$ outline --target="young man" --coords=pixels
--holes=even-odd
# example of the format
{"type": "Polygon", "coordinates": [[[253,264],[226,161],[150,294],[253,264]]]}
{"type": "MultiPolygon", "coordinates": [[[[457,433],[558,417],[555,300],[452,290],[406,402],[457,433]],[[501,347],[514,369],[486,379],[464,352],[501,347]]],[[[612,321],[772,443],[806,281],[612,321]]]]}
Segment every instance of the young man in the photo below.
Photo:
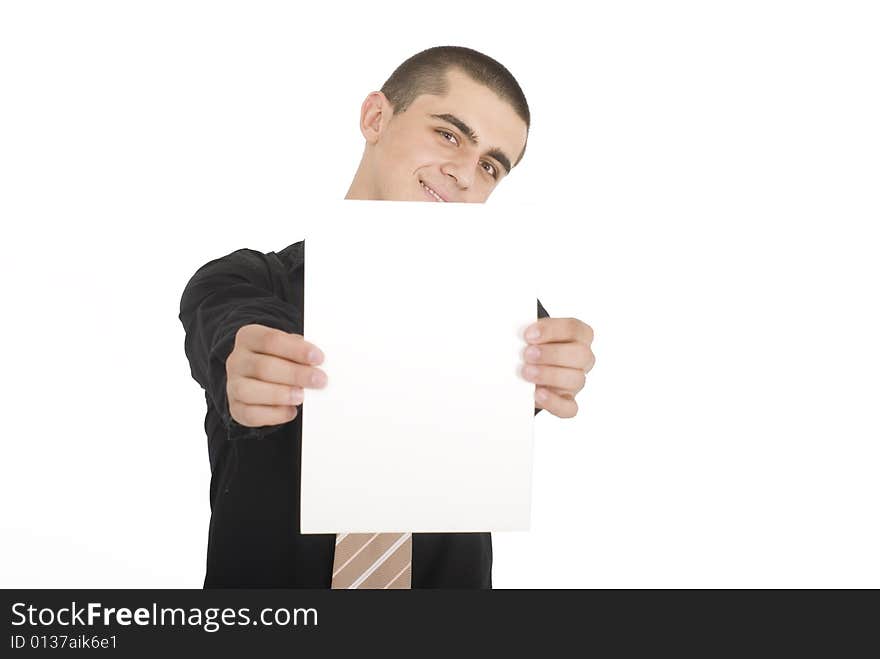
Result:
{"type": "MultiPolygon", "coordinates": [[[[205,389],[207,408],[205,422],[211,467],[211,515],[205,587],[491,588],[491,533],[343,534],[300,534],[299,525],[302,423],[297,408],[303,401],[305,388],[326,386],[329,375],[318,368],[323,358],[319,347],[303,340],[304,240],[275,253],[242,249],[204,264],[189,281],[181,297],[179,318],[186,330],[185,349],[193,378],[205,389]]],[[[514,77],[498,62],[469,48],[441,47],[419,52],[398,67],[379,92],[370,93],[362,104],[360,126],[367,143],[346,199],[419,200],[436,203],[483,202],[524,156],[530,120],[526,99],[514,77]]],[[[591,327],[574,318],[550,318],[538,300],[537,337],[527,333],[523,376],[536,383],[536,415],[541,408],[561,418],[577,414],[575,398],[593,364],[591,327]]]]}

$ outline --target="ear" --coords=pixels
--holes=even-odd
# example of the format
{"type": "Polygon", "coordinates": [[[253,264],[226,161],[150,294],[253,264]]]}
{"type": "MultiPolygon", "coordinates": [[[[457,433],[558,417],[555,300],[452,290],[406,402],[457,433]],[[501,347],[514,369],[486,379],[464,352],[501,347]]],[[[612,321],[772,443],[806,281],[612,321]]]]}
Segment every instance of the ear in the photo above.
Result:
{"type": "Polygon", "coordinates": [[[392,115],[392,106],[385,96],[380,90],[369,94],[364,101],[361,108],[360,121],[360,128],[363,135],[369,144],[375,144],[378,140],[380,135],[386,126],[392,115]]]}

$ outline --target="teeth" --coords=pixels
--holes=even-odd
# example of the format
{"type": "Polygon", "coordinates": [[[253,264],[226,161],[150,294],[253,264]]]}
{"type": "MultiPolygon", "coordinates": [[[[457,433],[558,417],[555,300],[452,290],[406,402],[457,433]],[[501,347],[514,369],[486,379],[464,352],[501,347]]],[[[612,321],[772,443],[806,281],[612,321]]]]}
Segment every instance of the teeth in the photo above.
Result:
{"type": "Polygon", "coordinates": [[[444,201],[441,197],[423,182],[421,182],[421,185],[439,201],[442,202],[444,201]]]}

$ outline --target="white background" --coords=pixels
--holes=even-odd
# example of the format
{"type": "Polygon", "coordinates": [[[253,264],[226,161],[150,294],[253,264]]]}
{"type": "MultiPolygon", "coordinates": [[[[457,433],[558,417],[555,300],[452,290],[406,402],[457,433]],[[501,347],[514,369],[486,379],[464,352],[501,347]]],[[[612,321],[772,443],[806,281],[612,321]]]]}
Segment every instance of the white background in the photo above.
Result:
{"type": "Polygon", "coordinates": [[[364,147],[357,125],[360,104],[407,56],[432,45],[468,45],[499,59],[517,76],[529,99],[534,119],[526,157],[488,203],[543,202],[549,209],[535,220],[534,272],[551,316],[575,316],[594,326],[597,360],[573,420],[541,413],[537,420],[532,531],[494,535],[495,587],[880,587],[878,368],[877,242],[880,127],[878,15],[870,2],[737,2],[489,3],[205,3],[155,2],[4,2],[0,11],[0,209],[3,235],[3,452],[0,461],[0,586],[201,587],[209,516],[203,392],[189,375],[177,313],[181,290],[198,265],[240,247],[275,251],[303,238],[300,200],[342,198],[364,147]]]}

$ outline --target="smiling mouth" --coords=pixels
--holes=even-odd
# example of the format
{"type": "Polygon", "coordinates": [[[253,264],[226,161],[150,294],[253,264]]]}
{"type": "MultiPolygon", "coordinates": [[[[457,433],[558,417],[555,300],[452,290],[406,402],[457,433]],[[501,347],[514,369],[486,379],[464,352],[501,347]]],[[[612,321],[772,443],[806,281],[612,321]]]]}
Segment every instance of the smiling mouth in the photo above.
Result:
{"type": "Polygon", "coordinates": [[[420,179],[420,183],[422,187],[431,197],[437,201],[442,202],[446,201],[435,191],[422,181],[420,179]]]}

